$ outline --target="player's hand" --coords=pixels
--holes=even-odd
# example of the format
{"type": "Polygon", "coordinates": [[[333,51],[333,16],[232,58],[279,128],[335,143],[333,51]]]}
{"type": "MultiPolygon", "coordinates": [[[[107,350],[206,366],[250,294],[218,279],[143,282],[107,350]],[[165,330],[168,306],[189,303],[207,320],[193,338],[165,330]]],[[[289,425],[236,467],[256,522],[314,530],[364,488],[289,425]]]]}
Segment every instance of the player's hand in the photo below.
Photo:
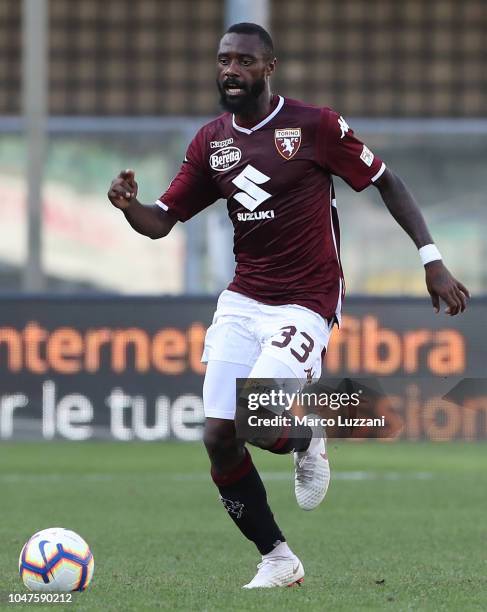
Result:
{"type": "Polygon", "coordinates": [[[113,180],[107,195],[111,203],[116,207],[122,210],[127,209],[132,200],[136,198],[138,190],[138,186],[135,180],[135,174],[133,170],[127,169],[128,170],[121,171],[119,175],[113,180]]]}
{"type": "Polygon", "coordinates": [[[461,283],[452,276],[441,260],[436,260],[425,265],[426,284],[434,309],[438,313],[440,309],[440,297],[446,304],[445,313],[452,316],[464,311],[467,305],[467,300],[470,296],[468,289],[461,283]]]}

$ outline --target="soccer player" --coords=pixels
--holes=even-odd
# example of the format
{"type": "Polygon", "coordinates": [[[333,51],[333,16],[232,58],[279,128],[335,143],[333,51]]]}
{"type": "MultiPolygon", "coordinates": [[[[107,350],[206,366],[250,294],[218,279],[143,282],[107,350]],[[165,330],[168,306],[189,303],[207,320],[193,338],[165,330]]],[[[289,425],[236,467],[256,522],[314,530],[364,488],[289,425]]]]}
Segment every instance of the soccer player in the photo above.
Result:
{"type": "MultiPolygon", "coordinates": [[[[334,323],[339,323],[344,287],[339,252],[339,229],[332,175],[340,176],[357,192],[371,185],[377,188],[389,212],[416,244],[425,270],[426,286],[437,313],[442,299],[446,304],[445,313],[455,315],[465,310],[469,290],[452,276],[443,263],[415,200],[402,181],[368,147],[358,140],[343,117],[329,108],[321,108],[271,93],[270,79],[276,67],[272,39],[261,26],[242,22],[229,28],[220,41],[217,57],[217,84],[224,113],[200,129],[190,144],[179,173],[154,205],[142,205],[137,199],[137,186],[132,169],[123,171],[112,182],[108,196],[113,205],[122,210],[129,224],[138,232],[154,239],[166,236],[178,221],[185,222],[220,198],[225,198],[234,228],[235,277],[219,298],[213,321],[206,336],[203,358],[207,365],[203,391],[205,418],[204,442],[211,462],[211,475],[226,510],[244,536],[254,542],[262,556],[256,576],[244,588],[285,586],[300,583],[305,573],[302,564],[289,547],[268,505],[265,489],[244,442],[235,436],[235,379],[240,378],[296,379],[301,384],[310,375],[320,377],[321,363],[334,323]]],[[[270,445],[258,440],[247,440],[276,453],[295,453],[295,491],[298,503],[305,511],[315,508],[324,498],[330,477],[323,432],[304,425],[298,434],[293,430],[285,432],[270,445]]]]}

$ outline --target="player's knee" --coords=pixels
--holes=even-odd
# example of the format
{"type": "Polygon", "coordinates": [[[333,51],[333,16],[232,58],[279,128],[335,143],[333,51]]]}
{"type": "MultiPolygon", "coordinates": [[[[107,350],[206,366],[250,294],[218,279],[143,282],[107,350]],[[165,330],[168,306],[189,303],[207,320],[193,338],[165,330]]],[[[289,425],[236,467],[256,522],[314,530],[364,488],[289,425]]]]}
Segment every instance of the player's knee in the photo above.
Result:
{"type": "Polygon", "coordinates": [[[264,435],[258,436],[259,435],[249,437],[247,441],[250,445],[266,450],[271,449],[279,437],[278,433],[273,432],[269,432],[264,435]]]}
{"type": "Polygon", "coordinates": [[[234,449],[238,447],[235,431],[235,427],[233,421],[218,419],[207,419],[204,430],[203,437],[204,444],[210,457],[231,453],[234,449]]]}
{"type": "Polygon", "coordinates": [[[251,410],[241,402],[237,407],[235,418],[236,430],[240,438],[244,439],[250,444],[265,450],[271,448],[279,437],[280,431],[283,427],[271,425],[267,424],[277,415],[261,406],[256,409],[251,410]]]}

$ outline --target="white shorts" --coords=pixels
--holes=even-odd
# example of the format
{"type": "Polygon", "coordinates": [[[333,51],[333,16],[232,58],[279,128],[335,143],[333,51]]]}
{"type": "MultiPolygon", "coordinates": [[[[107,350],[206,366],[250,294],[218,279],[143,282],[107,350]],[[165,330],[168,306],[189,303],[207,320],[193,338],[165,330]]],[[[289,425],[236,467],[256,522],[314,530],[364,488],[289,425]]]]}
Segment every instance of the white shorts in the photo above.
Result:
{"type": "Polygon", "coordinates": [[[333,325],[312,310],[298,305],[267,305],[232,291],[224,290],[219,298],[212,324],[207,331],[202,361],[208,363],[203,390],[205,417],[233,419],[235,415],[235,378],[269,378],[296,379],[301,387],[307,380],[321,377],[322,353],[327,347],[333,325]]]}

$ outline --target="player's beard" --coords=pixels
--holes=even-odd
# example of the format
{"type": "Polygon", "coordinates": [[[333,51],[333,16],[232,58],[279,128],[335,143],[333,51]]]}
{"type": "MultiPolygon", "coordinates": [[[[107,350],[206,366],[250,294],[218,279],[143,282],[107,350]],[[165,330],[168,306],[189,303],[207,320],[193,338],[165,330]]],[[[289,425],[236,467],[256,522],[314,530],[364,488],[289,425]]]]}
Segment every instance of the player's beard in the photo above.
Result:
{"type": "Polygon", "coordinates": [[[238,86],[246,92],[242,95],[233,97],[228,95],[223,85],[217,80],[217,85],[220,95],[220,106],[226,111],[245,116],[252,116],[258,109],[258,99],[264,91],[266,86],[265,79],[256,80],[249,89],[243,84],[239,83],[238,86]]]}

